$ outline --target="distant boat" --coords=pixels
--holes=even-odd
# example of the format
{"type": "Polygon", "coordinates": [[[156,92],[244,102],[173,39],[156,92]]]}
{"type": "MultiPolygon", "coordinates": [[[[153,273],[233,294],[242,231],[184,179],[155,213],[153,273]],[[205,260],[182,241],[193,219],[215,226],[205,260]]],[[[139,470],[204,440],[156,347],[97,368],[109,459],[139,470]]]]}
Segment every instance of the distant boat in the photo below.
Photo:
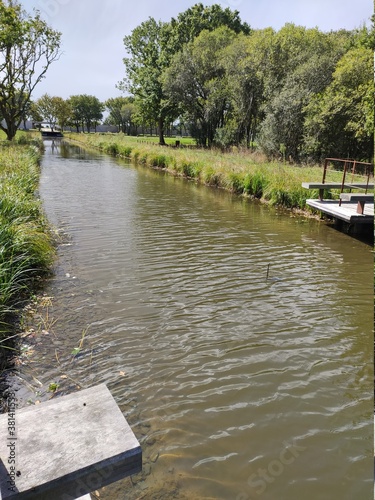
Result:
{"type": "Polygon", "coordinates": [[[53,137],[51,138],[59,137],[63,137],[63,135],[61,131],[59,130],[53,130],[49,127],[42,127],[40,130],[42,137],[53,137]]]}

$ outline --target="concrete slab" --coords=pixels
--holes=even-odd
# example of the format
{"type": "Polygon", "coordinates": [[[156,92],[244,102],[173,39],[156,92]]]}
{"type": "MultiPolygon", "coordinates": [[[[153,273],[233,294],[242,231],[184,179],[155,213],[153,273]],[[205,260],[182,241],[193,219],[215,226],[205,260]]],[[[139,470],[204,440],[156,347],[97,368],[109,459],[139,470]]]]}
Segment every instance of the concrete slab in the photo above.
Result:
{"type": "Polygon", "coordinates": [[[105,384],[103,384],[95,387],[48,401],[39,405],[15,410],[13,419],[11,413],[0,415],[0,500],[17,499],[73,500],[127,476],[142,471],[142,453],[140,445],[105,384]]]}

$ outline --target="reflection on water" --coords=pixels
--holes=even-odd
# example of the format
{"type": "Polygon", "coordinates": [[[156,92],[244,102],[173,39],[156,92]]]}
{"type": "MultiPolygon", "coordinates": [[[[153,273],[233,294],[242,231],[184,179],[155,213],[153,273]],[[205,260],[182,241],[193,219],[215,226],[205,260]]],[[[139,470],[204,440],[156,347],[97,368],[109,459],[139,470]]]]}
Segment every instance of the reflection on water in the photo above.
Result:
{"type": "Polygon", "coordinates": [[[62,392],[106,382],[142,445],[144,458],[143,473],[102,490],[100,498],[117,499],[147,498],[284,499],[298,500],[372,498],[372,343],[373,259],[370,247],[313,221],[308,221],[146,169],[125,164],[63,144],[45,154],[40,190],[48,217],[63,236],[55,272],[45,292],[53,297],[53,305],[47,313],[57,321],[49,335],[40,335],[29,362],[20,368],[20,377],[36,391],[36,379],[41,383],[39,399],[47,399],[46,388],[51,381],[58,381],[62,392]],[[84,348],[75,359],[71,353],[78,344],[85,331],[84,348]],[[271,279],[267,280],[268,264],[271,279]]]}

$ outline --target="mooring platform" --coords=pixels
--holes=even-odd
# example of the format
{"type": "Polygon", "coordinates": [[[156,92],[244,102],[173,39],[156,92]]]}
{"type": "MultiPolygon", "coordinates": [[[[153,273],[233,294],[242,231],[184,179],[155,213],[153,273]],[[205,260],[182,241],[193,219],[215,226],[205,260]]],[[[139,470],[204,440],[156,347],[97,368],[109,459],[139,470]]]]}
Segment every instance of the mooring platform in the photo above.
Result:
{"type": "Polygon", "coordinates": [[[357,213],[358,204],[354,202],[341,201],[341,205],[339,204],[339,200],[331,200],[307,199],[306,204],[312,208],[318,210],[328,216],[333,218],[342,220],[350,224],[374,224],[374,203],[366,203],[362,214],[357,213]]]}
{"type": "Polygon", "coordinates": [[[348,159],[326,158],[324,163],[322,181],[320,182],[303,182],[302,187],[309,190],[318,190],[319,194],[319,199],[307,199],[306,204],[310,207],[329,217],[346,223],[355,228],[357,225],[374,224],[374,187],[373,176],[374,168],[372,163],[361,162],[348,159]],[[333,170],[342,169],[342,177],[340,182],[327,180],[327,176],[330,169],[333,170]],[[332,196],[329,192],[332,190],[339,192],[332,196]],[[326,192],[328,194],[327,199],[322,198],[326,192]],[[351,176],[350,180],[347,179],[351,176]]]}
{"type": "Polygon", "coordinates": [[[108,389],[105,384],[97,386],[32,406],[19,409],[15,407],[0,417],[0,499],[74,500],[100,488],[132,474],[140,472],[142,468],[142,453],[140,445],[108,389]]]}

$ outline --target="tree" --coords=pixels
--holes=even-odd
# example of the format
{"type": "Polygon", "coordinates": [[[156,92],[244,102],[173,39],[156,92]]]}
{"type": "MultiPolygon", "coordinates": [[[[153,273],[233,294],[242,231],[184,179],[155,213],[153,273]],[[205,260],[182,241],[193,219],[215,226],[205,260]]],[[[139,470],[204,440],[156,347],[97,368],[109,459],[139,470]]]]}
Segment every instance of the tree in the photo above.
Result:
{"type": "Polygon", "coordinates": [[[282,154],[299,161],[305,154],[303,147],[304,125],[306,114],[306,107],[315,94],[322,92],[330,84],[335,66],[345,49],[340,34],[340,42],[330,34],[323,33],[316,29],[308,29],[288,23],[275,35],[271,46],[270,57],[270,62],[264,74],[264,102],[263,107],[264,117],[261,124],[258,137],[258,143],[265,153],[270,156],[279,156],[282,148],[282,154]]]}
{"type": "Polygon", "coordinates": [[[163,92],[161,80],[161,76],[169,62],[169,58],[166,52],[165,31],[165,23],[157,22],[152,18],[149,19],[133,30],[132,34],[124,38],[124,45],[131,57],[124,59],[127,76],[119,85],[119,89],[128,91],[136,97],[140,112],[145,121],[157,121],[159,129],[159,143],[165,146],[164,133],[164,124],[172,110],[166,101],[163,92]]]}
{"type": "Polygon", "coordinates": [[[263,30],[252,31],[250,35],[239,34],[223,53],[223,62],[225,69],[227,81],[228,95],[231,104],[230,111],[230,116],[222,134],[227,142],[222,145],[239,144],[244,140],[248,149],[251,145],[251,141],[255,136],[262,117],[262,105],[264,101],[264,82],[269,62],[269,58],[275,33],[271,27],[263,30]]]}
{"type": "Polygon", "coordinates": [[[169,41],[173,48],[173,53],[180,52],[186,44],[193,41],[204,30],[213,31],[222,26],[225,26],[237,34],[242,33],[248,35],[251,31],[250,27],[247,23],[243,23],[240,18],[238,11],[232,11],[228,8],[223,9],[220,5],[216,4],[209,6],[205,6],[201,3],[198,3],[185,11],[179,14],[176,19],[172,18],[169,26],[170,32],[169,41]]]}
{"type": "Polygon", "coordinates": [[[212,32],[204,31],[192,42],[185,47],[182,53],[175,56],[170,67],[166,72],[164,85],[165,91],[171,101],[188,115],[188,119],[192,124],[192,134],[197,140],[199,144],[211,146],[218,128],[222,128],[226,121],[229,102],[224,68],[222,63],[223,57],[223,51],[232,41],[237,34],[224,26],[212,32]]]}
{"type": "Polygon", "coordinates": [[[228,8],[224,9],[218,4],[206,7],[199,3],[178,16],[169,23],[158,22],[150,18],[134,29],[132,33],[124,38],[124,44],[129,56],[124,61],[126,72],[126,78],[117,86],[122,90],[127,91],[134,95],[139,109],[145,122],[157,122],[159,130],[159,143],[164,146],[164,127],[166,122],[173,122],[178,115],[178,111],[163,91],[163,73],[167,70],[174,55],[181,51],[186,44],[192,41],[204,30],[212,31],[221,26],[226,26],[235,32],[249,32],[250,28],[246,23],[242,23],[237,11],[233,12],[228,8]]]}
{"type": "Polygon", "coordinates": [[[34,112],[36,115],[42,118],[42,121],[46,121],[50,126],[53,131],[57,124],[63,129],[70,117],[71,113],[71,108],[68,102],[63,100],[61,97],[52,97],[47,94],[45,94],[33,104],[34,112]]]}
{"type": "Polygon", "coordinates": [[[30,102],[30,116],[33,123],[33,129],[35,126],[40,129],[43,121],[43,117],[40,113],[36,106],[35,107],[35,102],[30,102]]]}
{"type": "Polygon", "coordinates": [[[78,133],[81,126],[83,132],[85,125],[87,132],[90,132],[92,127],[96,127],[98,123],[103,117],[104,105],[95,96],[83,94],[85,95],[79,95],[71,96],[68,101],[71,108],[71,122],[76,128],[78,133]]]}
{"type": "Polygon", "coordinates": [[[352,158],[358,158],[371,161],[373,157],[374,115],[373,50],[363,46],[359,46],[347,51],[336,65],[332,81],[321,93],[315,95],[306,106],[305,137],[305,147],[314,157],[337,156],[352,158]]]}
{"type": "Polygon", "coordinates": [[[21,122],[31,98],[32,93],[36,86],[44,77],[49,67],[59,56],[59,51],[61,34],[51,29],[40,17],[38,12],[32,17],[23,11],[20,4],[15,1],[8,0],[8,6],[4,1],[0,1],[0,113],[6,125],[0,123],[0,127],[6,134],[8,140],[12,140],[21,122]]]}
{"type": "Polygon", "coordinates": [[[64,130],[65,126],[67,125],[71,118],[72,113],[72,109],[70,104],[68,100],[65,100],[60,97],[55,97],[54,100],[56,108],[56,112],[57,122],[61,129],[64,130]]]}
{"type": "Polygon", "coordinates": [[[134,98],[130,97],[118,97],[108,99],[104,104],[108,111],[109,111],[109,115],[106,121],[109,124],[116,125],[120,132],[126,133],[130,135],[135,128],[134,123],[134,116],[136,111],[136,107],[134,103],[134,98]]]}

